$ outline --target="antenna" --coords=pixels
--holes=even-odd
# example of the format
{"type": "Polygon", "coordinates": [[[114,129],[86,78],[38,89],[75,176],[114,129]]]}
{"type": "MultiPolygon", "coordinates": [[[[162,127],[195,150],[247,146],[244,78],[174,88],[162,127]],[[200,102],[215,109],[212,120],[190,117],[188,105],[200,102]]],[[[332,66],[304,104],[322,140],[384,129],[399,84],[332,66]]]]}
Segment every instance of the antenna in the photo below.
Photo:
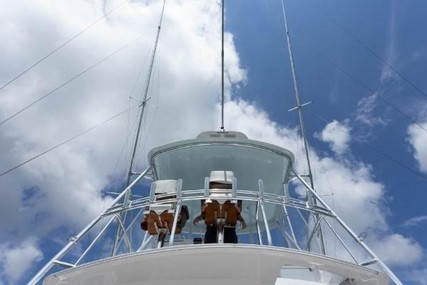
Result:
{"type": "Polygon", "coordinates": [[[225,131],[224,124],[224,5],[225,0],[222,0],[221,6],[222,12],[222,18],[221,45],[221,128],[220,126],[221,131],[225,131]]]}
{"type": "Polygon", "coordinates": [[[295,94],[297,106],[289,110],[290,111],[294,110],[298,110],[299,122],[300,126],[301,134],[303,138],[306,157],[307,161],[308,169],[308,176],[310,180],[310,184],[313,189],[314,186],[311,168],[308,146],[305,129],[304,119],[302,107],[312,102],[304,103],[306,104],[301,104],[297,82],[296,73],[293,55],[292,51],[290,38],[285,7],[284,0],[282,0],[282,9],[284,21],[286,32],[286,37],[288,50],[290,61],[291,70],[293,79],[293,83],[295,94]]]}
{"type": "MultiPolygon", "coordinates": [[[[308,176],[310,181],[310,185],[313,190],[314,188],[313,175],[312,175],[309,151],[305,129],[303,112],[302,108],[312,102],[304,103],[306,104],[301,104],[297,82],[296,75],[295,66],[292,51],[288,25],[284,0],[281,1],[282,6],[282,10],[285,27],[287,44],[292,74],[295,94],[297,106],[289,110],[289,111],[297,109],[298,111],[299,122],[300,126],[301,134],[303,138],[305,153],[307,162],[308,170],[308,176]]],[[[326,253],[322,231],[320,224],[319,225],[319,232],[321,247],[323,254],[326,253]]],[[[320,219],[319,215],[315,213],[315,217],[316,223],[320,219]]],[[[317,204],[316,199],[314,199],[314,203],[317,204]]]]}

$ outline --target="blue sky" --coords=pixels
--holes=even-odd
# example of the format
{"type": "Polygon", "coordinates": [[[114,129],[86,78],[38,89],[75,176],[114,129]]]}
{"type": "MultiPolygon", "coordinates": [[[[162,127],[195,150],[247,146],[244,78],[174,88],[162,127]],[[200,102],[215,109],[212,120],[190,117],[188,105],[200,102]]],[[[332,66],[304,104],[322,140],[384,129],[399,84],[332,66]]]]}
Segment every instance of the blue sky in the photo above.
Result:
{"type": "MultiPolygon", "coordinates": [[[[341,1],[286,1],[298,81],[303,102],[312,101],[305,109],[307,127],[309,131],[309,141],[321,155],[333,155],[315,134],[333,120],[344,123],[351,133],[348,146],[353,158],[370,166],[372,175],[386,187],[382,201],[388,210],[387,219],[391,230],[416,240],[425,248],[427,241],[424,237],[426,232],[426,209],[424,205],[426,184],[426,171],[415,154],[414,146],[409,143],[408,128],[415,130],[425,139],[426,131],[411,121],[425,125],[426,87],[424,76],[426,64],[426,35],[423,30],[426,18],[422,14],[427,4],[421,1],[408,2],[398,1],[345,2],[341,1]],[[404,77],[392,70],[382,60],[386,61],[404,77]]],[[[240,1],[229,3],[232,16],[240,14],[229,21],[232,30],[236,29],[235,38],[243,68],[249,65],[248,84],[238,93],[266,109],[273,120],[284,125],[295,125],[295,116],[285,111],[294,106],[287,52],[284,45],[284,30],[280,1],[258,2],[251,8],[240,1]],[[269,15],[262,23],[254,20],[264,16],[269,15]],[[257,70],[249,64],[257,62],[257,70]]]]}
{"type": "MultiPolygon", "coordinates": [[[[336,206],[335,210],[358,232],[368,231],[368,243],[396,272],[405,284],[427,284],[426,232],[427,216],[425,204],[427,179],[427,105],[425,72],[427,64],[426,3],[422,1],[337,1],[287,0],[286,4],[299,88],[303,102],[313,101],[304,109],[315,177],[321,193],[335,195],[328,200],[336,206]],[[401,75],[396,74],[382,60],[394,67],[401,75]]],[[[0,86],[117,6],[117,9],[39,65],[0,91],[0,121],[5,119],[92,65],[127,45],[127,47],[11,120],[0,125],[0,143],[4,151],[0,155],[1,173],[23,161],[134,105],[145,83],[144,73],[147,69],[160,11],[160,1],[80,1],[62,3],[30,1],[26,5],[5,0],[0,15],[3,56],[0,60],[0,86]]],[[[104,189],[114,189],[126,172],[135,111],[112,121],[0,178],[0,189],[5,198],[0,201],[0,284],[22,284],[57,250],[65,243],[68,236],[76,233],[111,201],[104,189]]],[[[144,166],[147,150],[161,143],[193,137],[202,131],[219,129],[219,13],[217,1],[171,1],[167,5],[155,69],[143,143],[139,155],[139,168],[144,166]]],[[[258,1],[229,0],[226,4],[226,50],[227,86],[226,129],[243,131],[251,138],[278,144],[293,150],[299,158],[301,143],[297,138],[297,113],[286,111],[295,106],[280,0],[258,1]]],[[[302,172],[305,164],[299,163],[302,172]]]]}
{"type": "MultiPolygon", "coordinates": [[[[299,88],[304,102],[313,101],[305,108],[307,125],[310,130],[309,140],[317,149],[328,152],[326,146],[313,135],[334,119],[340,122],[348,120],[355,137],[350,143],[354,155],[373,166],[374,173],[385,182],[391,197],[387,202],[394,214],[391,221],[397,228],[408,218],[425,215],[425,208],[414,204],[423,200],[426,180],[405,168],[410,168],[424,175],[407,140],[407,130],[412,122],[388,104],[377,98],[371,111],[371,126],[363,124],[356,119],[360,112],[357,104],[377,91],[384,99],[416,122],[423,123],[423,113],[427,98],[416,90],[386,66],[359,42],[354,39],[353,34],[373,51],[399,71],[421,90],[426,89],[422,71],[425,66],[426,35],[422,31],[424,17],[419,12],[426,4],[422,2],[374,1],[367,7],[366,3],[330,1],[319,3],[312,1],[287,1],[289,22],[293,45],[299,88]],[[346,28],[352,35],[347,33],[333,21],[346,28]],[[387,72],[391,74],[385,79],[381,78],[387,72]],[[393,159],[402,163],[405,167],[396,163],[393,159]]],[[[284,39],[283,19],[279,11],[281,1],[255,4],[256,9],[248,8],[237,0],[230,4],[232,12],[244,16],[229,21],[235,36],[236,45],[244,68],[252,62],[258,62],[256,71],[252,65],[248,73],[248,84],[237,93],[253,101],[265,108],[273,120],[284,125],[295,125],[295,115],[286,111],[295,106],[290,78],[290,71],[284,39]],[[264,14],[273,15],[266,20],[268,25],[251,20],[264,14]],[[254,59],[256,53],[262,54],[258,59],[254,59]],[[249,34],[256,37],[248,39],[249,34]]],[[[420,228],[407,229],[419,234],[420,228]]]]}

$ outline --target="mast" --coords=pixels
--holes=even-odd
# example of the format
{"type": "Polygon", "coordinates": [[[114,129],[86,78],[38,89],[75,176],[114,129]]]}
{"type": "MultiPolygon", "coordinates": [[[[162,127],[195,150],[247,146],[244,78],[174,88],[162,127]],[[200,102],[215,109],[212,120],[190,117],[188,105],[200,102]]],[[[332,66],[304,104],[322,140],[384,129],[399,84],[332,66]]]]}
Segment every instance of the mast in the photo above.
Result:
{"type": "MultiPolygon", "coordinates": [[[[308,170],[308,175],[310,183],[311,188],[315,190],[314,185],[310,159],[309,152],[309,147],[306,134],[304,120],[303,107],[312,102],[309,102],[302,104],[301,103],[297,81],[294,60],[292,51],[286,12],[284,0],[281,1],[282,6],[282,10],[285,27],[286,37],[292,75],[296,101],[297,106],[289,110],[290,111],[296,109],[298,112],[299,122],[301,133],[303,139],[306,158],[308,170]]],[[[319,233],[322,253],[326,254],[323,235],[322,233],[322,229],[319,225],[319,233]]],[[[319,214],[314,214],[316,225],[319,218],[319,214]]],[[[316,199],[314,199],[314,203],[316,206],[316,199]]]]}

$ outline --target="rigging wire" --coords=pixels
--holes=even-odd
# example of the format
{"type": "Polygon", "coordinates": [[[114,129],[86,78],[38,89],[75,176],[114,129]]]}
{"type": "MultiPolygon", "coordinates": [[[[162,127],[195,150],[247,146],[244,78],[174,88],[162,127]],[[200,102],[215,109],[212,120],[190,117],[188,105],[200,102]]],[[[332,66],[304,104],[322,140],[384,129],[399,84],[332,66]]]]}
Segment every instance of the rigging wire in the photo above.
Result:
{"type": "MultiPolygon", "coordinates": [[[[369,144],[364,144],[366,143],[362,140],[358,139],[357,137],[353,137],[355,141],[356,141],[365,145],[372,150],[380,154],[391,161],[399,165],[405,169],[422,178],[426,180],[427,180],[427,176],[405,164],[397,159],[375,147],[369,144]]],[[[324,118],[319,115],[316,116],[322,121],[328,124],[332,122],[324,118]]],[[[339,131],[343,131],[339,129],[339,131]]]]}
{"type": "Polygon", "coordinates": [[[351,79],[353,80],[366,90],[377,94],[378,98],[388,105],[397,112],[399,113],[413,123],[426,132],[427,132],[427,129],[421,124],[412,118],[393,104],[383,96],[377,92],[373,90],[360,81],[349,73],[336,64],[328,60],[327,59],[328,62],[340,71],[351,79]]]}
{"type": "MultiPolygon", "coordinates": [[[[424,92],[420,89],[390,64],[383,59],[370,48],[362,41],[347,30],[346,28],[327,15],[323,14],[342,29],[351,36],[363,46],[371,53],[389,67],[419,92],[425,96],[424,92]]],[[[405,164],[399,160],[375,147],[367,145],[370,149],[378,153],[387,159],[418,176],[426,180],[427,180],[427,176],[405,164]]],[[[388,105],[397,112],[416,125],[422,130],[427,132],[426,128],[397,107],[397,106],[393,104],[383,96],[380,94],[378,94],[378,98],[388,105]]],[[[365,89],[375,94],[375,91],[370,88],[348,72],[339,66],[329,59],[324,59],[329,63],[365,89]]],[[[331,122],[327,120],[318,115],[318,118],[327,123],[331,122]]],[[[354,138],[358,143],[363,143],[361,139],[354,138]]],[[[290,34],[294,38],[298,38],[294,35],[290,34]]]]}
{"type": "Polygon", "coordinates": [[[163,3],[159,23],[157,28],[157,32],[154,44],[154,48],[150,62],[145,89],[143,95],[140,114],[139,121],[137,129],[136,137],[134,143],[130,164],[128,174],[127,181],[126,185],[130,185],[130,181],[133,174],[134,161],[138,145],[140,133],[142,126],[142,122],[147,101],[149,100],[148,96],[150,85],[155,58],[159,40],[163,19],[165,8],[166,0],[163,1],[163,3]]]}
{"type": "MultiPolygon", "coordinates": [[[[377,152],[386,158],[406,169],[418,176],[426,180],[427,180],[427,176],[426,176],[393,157],[370,145],[368,145],[372,150],[377,152]]],[[[388,105],[407,119],[416,125],[421,129],[427,133],[427,129],[421,124],[402,111],[396,106],[386,99],[383,95],[376,93],[378,94],[378,98],[388,105]]],[[[341,72],[357,83],[363,88],[370,92],[375,93],[372,89],[359,80],[354,76],[339,66],[329,59],[325,59],[326,63],[327,62],[336,68],[341,72]]],[[[332,123],[325,119],[318,115],[318,118],[327,123],[332,123]]],[[[355,138],[356,142],[363,143],[363,141],[359,139],[355,138]]],[[[296,36],[292,34],[292,37],[297,38],[296,36]]]]}
{"type": "MultiPolygon", "coordinates": [[[[309,150],[309,146],[307,140],[305,129],[304,121],[304,117],[302,107],[309,103],[301,104],[298,87],[296,76],[295,64],[292,52],[291,44],[291,40],[289,34],[289,30],[286,12],[284,0],[281,1],[283,19],[285,27],[286,39],[289,56],[290,63],[295,94],[296,101],[297,105],[295,109],[297,108],[300,125],[301,134],[303,138],[304,146],[306,157],[308,169],[308,174],[311,188],[314,191],[316,191],[314,187],[313,175],[310,162],[309,150]]],[[[316,230],[320,239],[320,245],[322,253],[326,255],[326,250],[322,227],[319,222],[319,228],[316,230]]],[[[321,219],[317,213],[314,216],[316,223],[321,219]]],[[[318,200],[314,199],[315,206],[318,200]]]]}
{"type": "Polygon", "coordinates": [[[83,131],[74,136],[69,138],[62,142],[32,157],[5,171],[1,173],[0,172],[0,177],[5,175],[15,170],[36,159],[62,146],[76,139],[93,130],[114,119],[128,112],[132,109],[133,109],[139,106],[137,105],[126,109],[115,115],[99,123],[83,131]]]}
{"type": "Polygon", "coordinates": [[[51,56],[68,44],[74,40],[88,30],[94,26],[99,22],[104,19],[109,15],[127,3],[127,1],[123,1],[118,5],[111,10],[106,13],[104,13],[102,17],[99,18],[86,27],[82,30],[66,41],[62,44],[57,47],[44,56],[15,76],[10,80],[6,83],[0,87],[0,91],[1,91],[6,87],[12,83],[26,73],[51,56]]]}
{"type": "MultiPolygon", "coordinates": [[[[347,29],[331,17],[324,13],[323,14],[329,19],[352,37],[364,47],[373,55],[381,61],[408,83],[420,93],[427,97],[425,93],[413,83],[400,72],[376,53],[367,45],[361,40],[353,34],[347,29]]],[[[427,176],[426,176],[393,157],[374,147],[368,146],[373,150],[377,152],[386,158],[406,169],[418,176],[422,178],[427,180],[427,176]]],[[[407,114],[401,110],[395,105],[393,104],[382,95],[377,93],[379,99],[388,105],[397,112],[424,131],[427,132],[426,128],[407,114]]],[[[329,59],[325,59],[328,63],[332,65],[351,79],[353,80],[365,89],[375,94],[375,91],[370,88],[363,83],[348,72],[330,60],[329,59]]],[[[330,123],[329,121],[319,116],[318,117],[325,122],[330,123]]],[[[360,143],[363,141],[355,139],[360,143]]],[[[292,37],[296,38],[295,35],[292,34],[292,37]]]]}
{"type": "Polygon", "coordinates": [[[0,122],[0,126],[31,107],[37,103],[41,101],[47,97],[73,81],[78,78],[85,74],[92,69],[96,67],[102,63],[106,61],[115,55],[128,47],[132,44],[137,40],[141,38],[143,36],[138,36],[138,37],[134,39],[130,42],[116,50],[92,65],[87,68],[81,72],[75,75],[66,81],[44,95],[13,114],[8,117],[0,122]]]}
{"type": "MultiPolygon", "coordinates": [[[[143,95],[142,102],[140,105],[141,109],[140,114],[136,135],[132,152],[131,160],[129,165],[129,169],[127,177],[126,186],[130,186],[132,177],[135,173],[133,171],[136,153],[138,148],[138,144],[142,126],[146,106],[149,99],[148,96],[154,63],[155,58],[161,30],[165,10],[166,0],[163,0],[160,17],[155,40],[153,53],[150,62],[145,89],[143,95]]],[[[116,236],[112,250],[111,255],[114,256],[117,252],[118,247],[120,243],[120,240],[123,234],[123,228],[118,225],[116,236]]],[[[132,197],[132,193],[129,188],[124,196],[123,205],[127,205],[132,197]]],[[[127,212],[120,214],[120,220],[125,221],[127,216],[127,212]]],[[[131,219],[133,219],[133,211],[131,214],[131,219]]],[[[132,234],[129,235],[132,236],[132,234]]]]}
{"type": "MultiPolygon", "coordinates": [[[[129,107],[128,109],[127,124],[128,128],[127,131],[127,135],[119,156],[118,157],[112,172],[111,176],[114,177],[119,177],[120,175],[125,178],[127,174],[127,170],[123,169],[123,173],[119,174],[115,175],[115,174],[120,172],[121,173],[122,169],[121,170],[122,167],[119,168],[119,163],[121,162],[122,158],[126,162],[126,166],[123,167],[126,168],[129,154],[127,152],[129,143],[130,139],[130,135],[131,131],[135,128],[136,124],[136,121],[132,126],[131,124],[131,120],[130,116],[131,112],[132,99],[135,99],[131,96],[128,98],[130,99],[128,103],[129,107]]],[[[121,185],[121,179],[117,178],[116,180],[111,183],[114,189],[114,185],[117,186],[121,185]]],[[[134,90],[136,90],[136,84],[137,86],[136,82],[132,88],[133,92],[132,90],[131,94],[138,93],[134,90]]],[[[137,78],[140,78],[142,73],[142,68],[138,74],[137,78]]],[[[147,58],[144,59],[143,62],[146,62],[147,58]]]]}
{"type": "Polygon", "coordinates": [[[290,64],[292,74],[293,84],[295,95],[297,105],[295,109],[299,110],[298,111],[299,123],[302,137],[303,137],[304,146],[306,157],[308,169],[308,174],[310,181],[311,186],[314,190],[314,186],[310,161],[308,145],[305,129],[303,112],[302,108],[303,106],[300,99],[297,81],[296,74],[295,65],[292,51],[288,25],[286,11],[285,7],[284,0],[281,1],[282,7],[282,13],[285,27],[287,47],[288,49],[290,64]]]}
{"type": "MultiPolygon", "coordinates": [[[[160,60],[158,55],[156,59],[157,63],[157,64],[154,65],[158,68],[156,68],[156,75],[154,83],[155,81],[155,85],[154,87],[152,83],[151,90],[151,91],[153,95],[149,98],[154,100],[150,103],[152,107],[151,110],[153,110],[151,116],[145,116],[144,122],[144,126],[146,126],[144,135],[145,139],[140,147],[142,154],[146,152],[147,143],[148,139],[150,136],[154,126],[155,119],[156,119],[159,108],[160,86],[159,82],[160,82],[159,78],[160,78],[159,62],[160,60]],[[156,93],[153,92],[156,91],[156,93]],[[153,96],[156,95],[158,96],[153,96]]],[[[141,155],[139,156],[141,157],[145,157],[147,156],[141,155]]],[[[158,54],[160,54],[159,51],[158,54]]]]}
{"type": "MultiPolygon", "coordinates": [[[[141,103],[141,100],[137,99],[136,96],[133,96],[134,94],[139,95],[142,93],[142,86],[138,82],[147,80],[143,76],[144,69],[141,67],[148,66],[153,52],[154,51],[150,50],[137,66],[141,66],[140,67],[134,83],[131,90],[129,98],[129,106],[131,106],[133,100],[137,101],[137,102],[141,103]]],[[[135,133],[137,122],[138,121],[133,119],[135,114],[132,115],[129,111],[127,118],[127,132],[126,141],[125,158],[126,164],[124,172],[122,177],[127,177],[128,173],[128,163],[130,160],[130,155],[131,150],[129,146],[131,145],[131,137],[135,133]]]]}
{"type": "Polygon", "coordinates": [[[422,90],[414,83],[391,64],[384,59],[379,55],[359,38],[343,25],[341,24],[330,16],[323,12],[321,13],[337,26],[350,36],[360,44],[370,53],[384,64],[389,68],[396,74],[405,81],[411,86],[420,94],[426,98],[427,98],[427,94],[422,90]]]}
{"type": "MultiPolygon", "coordinates": [[[[382,95],[378,92],[369,87],[347,71],[331,60],[327,58],[320,54],[327,63],[331,65],[335,68],[337,69],[349,78],[358,84],[363,88],[368,91],[372,93],[377,93],[378,98],[388,105],[397,112],[399,113],[411,122],[416,125],[421,129],[427,133],[427,129],[421,124],[414,119],[409,115],[400,109],[395,105],[388,100],[382,95]]],[[[290,32],[290,36],[292,36],[292,38],[297,39],[301,42],[308,46],[309,44],[312,45],[316,43],[307,43],[307,42],[291,33],[290,32]]],[[[391,89],[390,87],[387,91],[391,89]]]]}

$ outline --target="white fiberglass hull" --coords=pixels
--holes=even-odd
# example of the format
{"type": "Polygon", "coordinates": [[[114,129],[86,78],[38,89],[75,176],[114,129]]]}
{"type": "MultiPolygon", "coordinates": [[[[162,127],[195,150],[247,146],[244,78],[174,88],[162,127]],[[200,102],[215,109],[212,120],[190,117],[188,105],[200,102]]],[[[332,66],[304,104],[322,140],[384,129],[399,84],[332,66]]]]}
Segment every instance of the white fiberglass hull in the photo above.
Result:
{"type": "Polygon", "coordinates": [[[192,245],[168,247],[109,258],[59,272],[49,276],[44,283],[48,285],[59,284],[63,285],[68,284],[125,284],[129,285],[138,284],[174,285],[185,284],[201,284],[205,285],[230,284],[236,285],[275,284],[306,284],[354,284],[382,285],[388,284],[388,278],[383,274],[373,270],[331,258],[297,251],[264,246],[216,244],[214,245],[192,245]],[[347,283],[343,280],[352,280],[353,283],[347,283]]]}

